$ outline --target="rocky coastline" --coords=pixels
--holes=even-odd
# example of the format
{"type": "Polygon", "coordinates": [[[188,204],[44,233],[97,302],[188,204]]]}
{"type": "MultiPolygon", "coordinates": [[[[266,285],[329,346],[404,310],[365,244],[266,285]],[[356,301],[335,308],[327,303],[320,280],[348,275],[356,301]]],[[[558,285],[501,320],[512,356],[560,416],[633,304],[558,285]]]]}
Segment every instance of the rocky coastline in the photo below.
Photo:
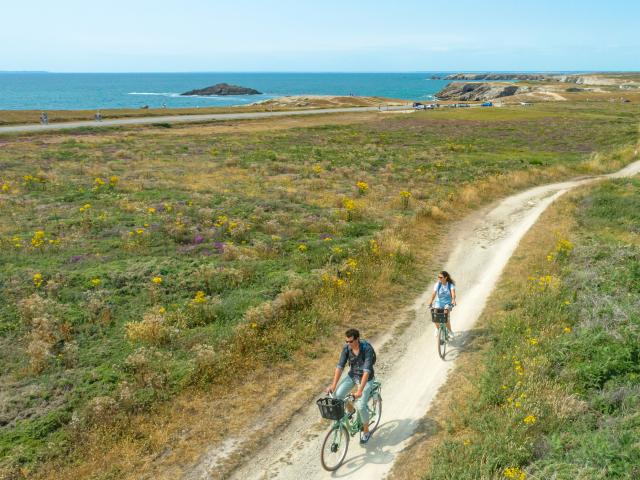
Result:
{"type": "Polygon", "coordinates": [[[458,73],[446,76],[444,80],[463,81],[513,81],[517,80],[522,81],[545,81],[552,80],[552,77],[542,74],[514,74],[492,73],[473,74],[465,73],[458,73]]]}
{"type": "Polygon", "coordinates": [[[471,83],[461,82],[453,82],[447,86],[435,95],[438,100],[473,101],[486,101],[514,95],[528,90],[528,87],[524,87],[513,84],[496,84],[484,82],[471,83]]]}
{"type": "Polygon", "coordinates": [[[218,84],[200,89],[193,90],[180,94],[183,96],[202,96],[225,95],[260,95],[261,93],[255,89],[223,83],[218,83],[218,84]]]}

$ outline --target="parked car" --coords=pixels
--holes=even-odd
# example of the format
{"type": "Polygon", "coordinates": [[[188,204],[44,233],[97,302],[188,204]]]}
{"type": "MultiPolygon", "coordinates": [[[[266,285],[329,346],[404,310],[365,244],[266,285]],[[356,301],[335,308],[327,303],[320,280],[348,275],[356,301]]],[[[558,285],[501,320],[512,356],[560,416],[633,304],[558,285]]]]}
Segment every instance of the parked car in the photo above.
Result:
{"type": "Polygon", "coordinates": [[[419,102],[414,102],[413,104],[413,108],[416,109],[424,109],[426,108],[425,105],[419,102]]]}
{"type": "Polygon", "coordinates": [[[492,107],[493,105],[493,103],[489,101],[485,102],[484,102],[480,105],[483,107],[492,107]]]}

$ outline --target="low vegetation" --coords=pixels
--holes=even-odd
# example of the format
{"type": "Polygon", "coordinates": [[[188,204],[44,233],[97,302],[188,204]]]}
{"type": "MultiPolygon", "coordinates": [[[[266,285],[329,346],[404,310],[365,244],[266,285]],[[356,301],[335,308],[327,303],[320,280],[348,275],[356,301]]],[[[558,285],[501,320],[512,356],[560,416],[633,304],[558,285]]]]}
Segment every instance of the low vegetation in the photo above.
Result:
{"type": "MultiPolygon", "coordinates": [[[[602,103],[484,111],[414,113],[410,116],[381,116],[367,122],[280,130],[213,134],[203,127],[148,128],[96,134],[87,132],[3,139],[0,154],[0,346],[1,356],[0,465],[11,479],[25,477],[45,461],[83,461],[73,452],[88,441],[84,434],[97,425],[109,425],[108,437],[100,437],[100,445],[117,440],[131,417],[153,409],[185,391],[230,384],[257,364],[289,362],[301,346],[333,333],[333,328],[368,301],[373,284],[381,291],[392,284],[410,291],[419,275],[412,263],[421,242],[409,239],[412,222],[440,220],[518,188],[552,179],[618,168],[632,159],[640,110],[632,104],[623,107],[602,103]]],[[[141,454],[151,448],[136,438],[141,454]]],[[[531,411],[537,420],[545,412],[531,411]]],[[[507,385],[510,394],[520,387],[507,385]]]]}
{"type": "Polygon", "coordinates": [[[512,478],[517,479],[631,479],[640,476],[639,368],[640,286],[640,180],[609,181],[579,192],[561,202],[525,240],[525,244],[515,255],[481,322],[483,353],[477,355],[476,370],[458,371],[457,390],[451,393],[449,409],[441,420],[446,427],[419,463],[429,465],[423,478],[434,479],[512,478]]]}

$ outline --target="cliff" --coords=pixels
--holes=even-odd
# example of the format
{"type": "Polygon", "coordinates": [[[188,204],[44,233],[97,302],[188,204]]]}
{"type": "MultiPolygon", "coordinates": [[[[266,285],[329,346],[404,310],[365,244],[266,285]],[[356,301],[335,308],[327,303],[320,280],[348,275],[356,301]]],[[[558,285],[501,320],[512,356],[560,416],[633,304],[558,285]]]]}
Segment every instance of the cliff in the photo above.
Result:
{"type": "Polygon", "coordinates": [[[480,101],[485,101],[503,97],[510,96],[528,91],[528,87],[522,87],[512,84],[473,83],[455,82],[450,84],[442,90],[436,94],[436,99],[441,100],[480,101]]]}
{"type": "Polygon", "coordinates": [[[521,80],[535,80],[539,81],[546,80],[550,80],[549,76],[541,74],[513,74],[491,73],[474,74],[462,73],[448,75],[444,80],[469,81],[479,81],[484,80],[488,81],[521,80]]]}

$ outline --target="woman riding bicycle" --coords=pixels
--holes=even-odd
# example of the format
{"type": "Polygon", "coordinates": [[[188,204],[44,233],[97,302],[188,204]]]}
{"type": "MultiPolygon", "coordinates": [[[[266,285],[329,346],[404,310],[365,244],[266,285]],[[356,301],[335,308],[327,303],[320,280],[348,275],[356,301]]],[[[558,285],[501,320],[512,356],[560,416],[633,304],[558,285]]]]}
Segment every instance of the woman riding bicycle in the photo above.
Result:
{"type": "MultiPolygon", "coordinates": [[[[450,334],[450,338],[454,338],[454,334],[452,330],[449,313],[456,304],[456,296],[455,283],[447,271],[441,271],[438,275],[438,281],[435,283],[431,298],[429,302],[429,308],[437,309],[444,312],[447,318],[446,327],[450,334]]],[[[437,337],[439,332],[440,324],[436,322],[435,336],[437,337]]]]}

